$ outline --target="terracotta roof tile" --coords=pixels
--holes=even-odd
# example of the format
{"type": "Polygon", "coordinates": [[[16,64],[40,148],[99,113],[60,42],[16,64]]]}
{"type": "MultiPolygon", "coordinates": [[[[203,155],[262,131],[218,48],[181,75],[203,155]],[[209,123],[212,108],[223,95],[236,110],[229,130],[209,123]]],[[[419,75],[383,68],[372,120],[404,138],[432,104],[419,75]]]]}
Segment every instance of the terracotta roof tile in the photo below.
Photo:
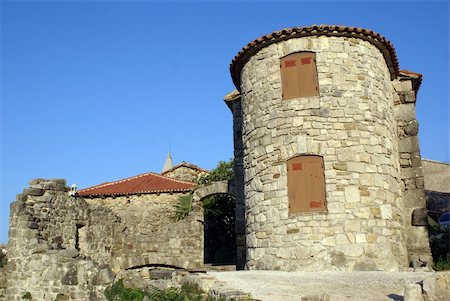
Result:
{"type": "Polygon", "coordinates": [[[112,182],[108,182],[98,185],[80,190],[77,193],[78,196],[102,196],[142,194],[169,192],[182,192],[189,191],[196,186],[191,182],[183,181],[170,178],[151,172],[112,182]]]}
{"type": "Polygon", "coordinates": [[[294,38],[313,36],[320,36],[322,35],[329,36],[352,37],[361,39],[369,42],[378,48],[382,53],[385,59],[391,75],[391,79],[396,78],[399,73],[399,66],[397,57],[393,45],[386,38],[375,32],[367,29],[347,26],[325,25],[314,25],[302,27],[286,28],[263,36],[251,42],[242,48],[232,61],[230,65],[230,70],[234,85],[240,91],[240,82],[241,70],[246,62],[249,60],[252,55],[261,49],[277,42],[294,38]]]}

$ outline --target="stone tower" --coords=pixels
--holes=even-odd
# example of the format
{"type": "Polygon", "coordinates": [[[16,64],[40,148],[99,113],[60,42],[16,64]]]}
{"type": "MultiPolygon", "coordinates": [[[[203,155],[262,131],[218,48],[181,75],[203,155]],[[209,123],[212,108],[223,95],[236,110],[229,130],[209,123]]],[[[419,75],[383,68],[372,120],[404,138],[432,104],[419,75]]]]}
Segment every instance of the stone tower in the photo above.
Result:
{"type": "Polygon", "coordinates": [[[233,112],[235,153],[236,191],[236,226],[238,249],[238,268],[287,270],[378,270],[395,271],[410,267],[429,266],[431,260],[426,223],[426,214],[415,111],[415,96],[420,85],[421,74],[399,70],[396,54],[391,42],[375,32],[359,28],[322,25],[316,26],[286,29],[263,36],[244,47],[233,60],[230,67],[232,78],[237,90],[226,96],[225,100],[233,112]]]}

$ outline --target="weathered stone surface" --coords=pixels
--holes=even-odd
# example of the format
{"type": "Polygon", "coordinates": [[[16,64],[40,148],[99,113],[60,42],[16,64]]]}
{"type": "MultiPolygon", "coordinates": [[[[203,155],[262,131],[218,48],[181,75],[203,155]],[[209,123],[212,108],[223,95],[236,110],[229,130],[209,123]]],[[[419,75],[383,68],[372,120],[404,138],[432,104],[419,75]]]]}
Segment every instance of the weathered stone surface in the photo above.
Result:
{"type": "Polygon", "coordinates": [[[21,292],[30,291],[36,300],[51,300],[69,298],[69,300],[104,300],[103,291],[114,279],[114,274],[126,268],[158,264],[186,267],[198,267],[203,265],[203,213],[201,207],[195,202],[192,213],[183,220],[176,222],[172,219],[174,208],[180,194],[160,194],[124,197],[88,199],[69,197],[67,187],[60,188],[62,181],[39,179],[31,182],[32,186],[24,191],[29,195],[23,202],[21,197],[11,205],[9,248],[11,259],[8,264],[8,274],[5,294],[6,300],[19,301],[21,292]],[[40,276],[30,277],[30,272],[35,274],[40,276]]]}
{"type": "Polygon", "coordinates": [[[404,301],[423,301],[424,299],[422,295],[422,289],[420,285],[421,284],[408,284],[405,289],[404,296],[404,301]]]}
{"type": "Polygon", "coordinates": [[[162,269],[153,269],[149,271],[149,272],[151,279],[171,279],[174,272],[174,270],[162,269]]]}
{"type": "Polygon", "coordinates": [[[418,209],[414,209],[412,216],[412,225],[415,226],[427,226],[428,224],[428,213],[427,208],[416,208],[418,209]]]}
{"type": "Polygon", "coordinates": [[[62,276],[61,283],[64,285],[77,285],[78,283],[78,278],[77,276],[78,272],[76,268],[74,267],[73,267],[68,270],[63,277],[62,276]]]}
{"type": "MultiPolygon", "coordinates": [[[[407,193],[406,187],[420,190],[420,156],[417,136],[418,124],[415,118],[415,94],[411,80],[392,80],[386,67],[382,53],[370,43],[352,38],[347,40],[337,37],[307,37],[289,39],[272,44],[254,53],[242,67],[239,102],[242,108],[233,117],[243,125],[235,128],[233,139],[244,143],[235,145],[243,165],[244,178],[241,184],[245,193],[248,249],[247,268],[252,269],[260,268],[292,270],[374,269],[398,270],[409,267],[407,247],[413,240],[405,241],[406,228],[414,208],[423,207],[419,192],[407,193]],[[304,153],[323,156],[326,187],[327,215],[319,212],[305,214],[289,212],[286,160],[304,153]],[[287,55],[301,51],[313,51],[316,55],[319,96],[304,97],[282,100],[279,61],[287,55]],[[299,260],[290,250],[299,244],[306,247],[313,256],[299,260]],[[367,260],[364,248],[368,244],[383,250],[399,250],[395,252],[384,252],[367,260]],[[345,262],[335,255],[341,253],[345,258],[345,262]],[[277,215],[270,214],[272,208],[276,208],[277,215]],[[316,249],[323,249],[317,257],[316,249]],[[371,62],[362,61],[369,56],[371,62]],[[406,168],[400,172],[399,165],[406,168]],[[414,196],[411,200],[404,196],[414,196]]],[[[425,239],[416,235],[418,241],[425,239]]]]}
{"type": "Polygon", "coordinates": [[[114,278],[114,274],[112,272],[110,268],[101,268],[94,277],[92,282],[94,286],[95,285],[107,285],[113,282],[114,278]]]}
{"type": "Polygon", "coordinates": [[[425,301],[440,300],[450,300],[450,272],[446,271],[438,272],[434,275],[428,277],[423,280],[423,293],[425,301]]]}
{"type": "Polygon", "coordinates": [[[23,191],[23,195],[38,196],[42,196],[44,193],[44,189],[40,188],[28,188],[23,191]]]}

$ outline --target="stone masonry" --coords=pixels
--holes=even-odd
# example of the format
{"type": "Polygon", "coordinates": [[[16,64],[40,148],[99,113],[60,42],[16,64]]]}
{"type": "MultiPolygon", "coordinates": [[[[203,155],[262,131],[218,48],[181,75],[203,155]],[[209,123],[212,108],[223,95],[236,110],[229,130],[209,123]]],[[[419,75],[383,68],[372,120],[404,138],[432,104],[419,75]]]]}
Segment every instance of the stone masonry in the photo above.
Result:
{"type": "MultiPolygon", "coordinates": [[[[11,204],[11,214],[8,249],[7,278],[7,285],[5,293],[5,300],[21,300],[24,295],[29,293],[34,300],[102,300],[102,293],[105,288],[113,279],[110,269],[80,255],[75,246],[75,234],[76,224],[81,223],[89,224],[93,222],[88,215],[87,204],[82,201],[76,201],[68,197],[64,180],[32,180],[30,186],[23,193],[18,195],[16,201],[11,204]]],[[[93,212],[92,216],[102,216],[105,226],[103,234],[110,232],[114,224],[114,217],[107,212],[93,212]]]]}
{"type": "Polygon", "coordinates": [[[417,267],[431,264],[431,259],[426,228],[419,222],[412,224],[413,211],[419,219],[424,209],[423,189],[414,105],[415,93],[408,78],[396,71],[396,57],[392,47],[384,38],[360,29],[321,26],[286,30],[267,35],[249,44],[240,52],[231,65],[233,79],[239,92],[228,95],[225,99],[233,111],[234,120],[236,162],[242,162],[245,201],[246,239],[247,252],[246,265],[248,269],[300,270],[305,271],[332,270],[373,270],[396,271],[412,266],[417,267]],[[327,212],[289,214],[288,206],[286,160],[304,153],[323,156],[327,212]],[[281,100],[280,59],[289,54],[302,51],[315,52],[320,96],[300,97],[288,100],[281,100]]]}
{"type": "Polygon", "coordinates": [[[92,242],[88,233],[80,237],[80,252],[102,263],[108,263],[112,268],[114,272],[138,266],[157,264],[188,268],[199,267],[203,265],[203,226],[201,222],[203,218],[203,212],[200,206],[195,206],[193,212],[185,219],[179,222],[173,222],[174,206],[178,201],[180,194],[160,193],[162,194],[149,194],[99,198],[85,198],[91,209],[109,208],[120,220],[120,231],[111,238],[110,249],[105,260],[98,258],[98,247],[89,247],[92,242]]]}
{"type": "Polygon", "coordinates": [[[22,300],[23,294],[30,293],[34,300],[104,300],[103,291],[113,280],[115,275],[125,270],[149,266],[171,266],[185,268],[197,268],[203,266],[203,212],[197,201],[193,206],[193,210],[187,218],[177,222],[171,218],[180,193],[166,193],[116,197],[94,198],[88,199],[70,196],[64,180],[46,180],[38,179],[30,182],[30,187],[24,190],[11,205],[11,216],[8,248],[7,281],[4,300],[22,300]]]}

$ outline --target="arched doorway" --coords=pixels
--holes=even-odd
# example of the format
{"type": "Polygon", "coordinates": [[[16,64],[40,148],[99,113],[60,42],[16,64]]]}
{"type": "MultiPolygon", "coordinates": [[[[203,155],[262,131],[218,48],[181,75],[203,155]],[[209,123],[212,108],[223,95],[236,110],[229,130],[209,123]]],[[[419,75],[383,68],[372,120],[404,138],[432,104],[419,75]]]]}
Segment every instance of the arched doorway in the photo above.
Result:
{"type": "Polygon", "coordinates": [[[236,245],[235,222],[235,198],[231,195],[227,193],[217,193],[206,196],[202,200],[204,211],[204,264],[221,265],[236,265],[236,245]]]}

